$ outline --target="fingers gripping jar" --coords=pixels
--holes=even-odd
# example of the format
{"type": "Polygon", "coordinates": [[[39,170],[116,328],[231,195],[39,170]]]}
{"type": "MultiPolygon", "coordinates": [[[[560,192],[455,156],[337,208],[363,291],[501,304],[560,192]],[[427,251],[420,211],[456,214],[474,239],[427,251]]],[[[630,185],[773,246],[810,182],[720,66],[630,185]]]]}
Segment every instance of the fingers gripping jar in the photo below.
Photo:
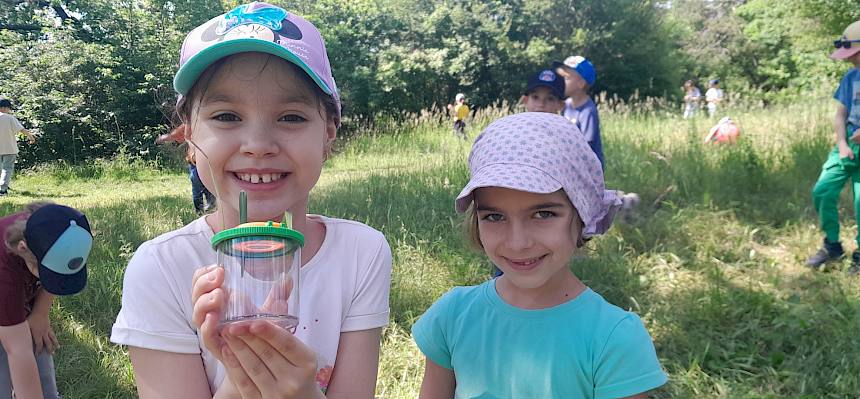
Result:
{"type": "Polygon", "coordinates": [[[269,320],[293,333],[298,323],[301,249],[304,243],[304,236],[299,232],[290,228],[285,224],[270,221],[245,223],[233,228],[221,231],[212,238],[212,245],[217,253],[217,262],[225,271],[223,287],[227,296],[225,310],[220,320],[220,326],[232,323],[262,319],[269,320]]]}

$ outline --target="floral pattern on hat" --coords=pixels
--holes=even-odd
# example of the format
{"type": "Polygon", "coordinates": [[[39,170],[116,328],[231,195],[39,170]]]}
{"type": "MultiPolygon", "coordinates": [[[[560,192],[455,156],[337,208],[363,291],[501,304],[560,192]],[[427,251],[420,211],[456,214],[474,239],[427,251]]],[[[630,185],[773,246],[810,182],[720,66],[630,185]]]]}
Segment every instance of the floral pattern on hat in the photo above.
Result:
{"type": "Polygon", "coordinates": [[[458,196],[455,203],[457,212],[464,212],[472,202],[474,189],[482,187],[501,187],[536,193],[551,193],[563,188],[584,224],[583,235],[587,237],[602,234],[609,228],[614,217],[621,205],[621,200],[615,191],[605,189],[603,172],[599,160],[588,145],[579,129],[567,119],[555,114],[527,112],[508,116],[493,122],[476,138],[469,156],[470,180],[458,196]]]}

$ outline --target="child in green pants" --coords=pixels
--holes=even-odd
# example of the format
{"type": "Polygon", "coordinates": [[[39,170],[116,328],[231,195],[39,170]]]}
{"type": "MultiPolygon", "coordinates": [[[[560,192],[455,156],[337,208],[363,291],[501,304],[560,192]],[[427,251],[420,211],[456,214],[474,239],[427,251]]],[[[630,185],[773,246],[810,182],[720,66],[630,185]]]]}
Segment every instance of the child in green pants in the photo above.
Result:
{"type": "MultiPolygon", "coordinates": [[[[846,28],[842,37],[834,42],[836,50],[831,54],[831,58],[851,62],[854,66],[844,76],[834,95],[838,102],[834,122],[837,144],[822,167],[822,172],[813,190],[813,202],[820,219],[821,227],[825,234],[823,246],[819,251],[807,260],[807,266],[817,269],[827,262],[841,259],[845,254],[839,239],[839,223],[837,206],[841,190],[847,180],[851,177],[858,225],[860,225],[860,130],[856,130],[860,123],[860,106],[853,106],[860,103],[860,21],[856,21],[846,28]]],[[[860,274],[860,248],[852,254],[852,263],[849,274],[860,274]]],[[[860,233],[856,241],[860,244],[860,233]]]]}

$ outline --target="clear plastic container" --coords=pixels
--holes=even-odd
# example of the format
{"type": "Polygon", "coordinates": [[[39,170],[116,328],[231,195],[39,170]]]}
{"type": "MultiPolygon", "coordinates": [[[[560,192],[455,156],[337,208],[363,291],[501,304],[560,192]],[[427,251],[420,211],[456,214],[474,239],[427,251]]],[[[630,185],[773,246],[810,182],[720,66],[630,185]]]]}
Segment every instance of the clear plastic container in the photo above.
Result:
{"type": "Polygon", "coordinates": [[[222,286],[228,296],[227,306],[220,320],[220,325],[262,319],[271,321],[294,333],[298,322],[301,250],[305,238],[301,233],[276,222],[255,222],[242,224],[234,228],[222,231],[213,237],[212,244],[217,253],[217,262],[224,268],[225,278],[222,286]]]}

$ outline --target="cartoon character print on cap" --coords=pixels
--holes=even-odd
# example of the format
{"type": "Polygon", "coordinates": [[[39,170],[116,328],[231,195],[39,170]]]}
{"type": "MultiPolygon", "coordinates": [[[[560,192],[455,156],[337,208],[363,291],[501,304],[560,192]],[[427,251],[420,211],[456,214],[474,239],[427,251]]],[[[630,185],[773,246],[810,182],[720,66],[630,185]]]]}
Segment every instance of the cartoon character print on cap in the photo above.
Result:
{"type": "Polygon", "coordinates": [[[201,35],[201,42],[208,42],[247,38],[252,38],[271,41],[285,46],[282,38],[297,40],[302,40],[302,32],[295,24],[287,19],[289,13],[281,8],[267,4],[257,2],[236,7],[221,18],[213,20],[201,35]]]}

